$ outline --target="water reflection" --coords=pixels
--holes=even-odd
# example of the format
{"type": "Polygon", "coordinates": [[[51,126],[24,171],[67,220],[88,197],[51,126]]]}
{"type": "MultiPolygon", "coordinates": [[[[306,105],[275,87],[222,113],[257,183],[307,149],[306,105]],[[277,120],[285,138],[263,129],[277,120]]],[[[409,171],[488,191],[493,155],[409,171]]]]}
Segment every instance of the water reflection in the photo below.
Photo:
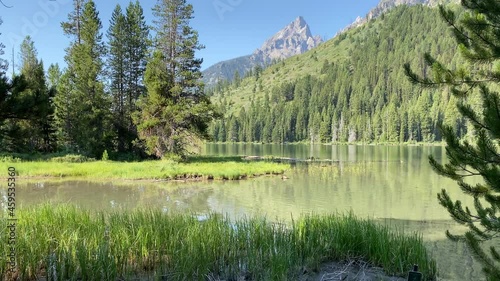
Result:
{"type": "Polygon", "coordinates": [[[74,204],[81,207],[96,210],[122,209],[129,210],[140,208],[160,208],[171,211],[190,212],[205,212],[208,210],[207,199],[213,191],[209,188],[201,186],[191,185],[187,186],[179,183],[157,183],[123,182],[119,183],[109,182],[57,181],[48,181],[44,182],[36,182],[20,183],[17,190],[19,206],[22,207],[50,202],[54,204],[63,203],[74,204]]]}

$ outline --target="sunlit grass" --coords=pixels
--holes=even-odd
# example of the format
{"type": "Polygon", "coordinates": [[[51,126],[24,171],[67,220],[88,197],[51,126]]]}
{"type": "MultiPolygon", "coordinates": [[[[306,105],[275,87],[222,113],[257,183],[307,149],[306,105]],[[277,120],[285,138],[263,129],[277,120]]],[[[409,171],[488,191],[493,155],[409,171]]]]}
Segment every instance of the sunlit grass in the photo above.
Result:
{"type": "Polygon", "coordinates": [[[14,166],[21,177],[47,177],[70,178],[96,179],[149,180],[194,179],[221,179],[234,180],[261,175],[270,174],[281,174],[290,167],[289,165],[267,162],[257,162],[243,161],[239,158],[230,159],[213,157],[207,158],[199,157],[183,162],[179,162],[166,160],[160,161],[128,162],[98,161],[78,163],[39,161],[24,161],[11,163],[7,162],[0,162],[0,170],[6,170],[10,166],[14,166]]]}
{"type": "MultiPolygon", "coordinates": [[[[142,210],[118,212],[92,212],[67,205],[57,206],[44,205],[18,211],[16,251],[19,279],[26,280],[45,278],[49,280],[127,280],[141,276],[151,276],[158,279],[179,280],[206,280],[210,277],[225,280],[234,280],[243,276],[249,280],[296,280],[306,270],[310,272],[316,270],[324,262],[356,259],[365,261],[375,266],[382,266],[388,274],[403,276],[413,264],[417,263],[428,280],[436,278],[436,267],[434,261],[430,259],[419,234],[407,235],[352,216],[306,216],[288,225],[270,222],[260,218],[250,218],[233,221],[219,215],[212,214],[202,223],[190,214],[166,214],[157,210],[142,210]]],[[[6,262],[2,262],[1,275],[4,279],[7,275],[6,262]]],[[[8,245],[5,240],[0,246],[3,253],[8,253],[8,245]]],[[[0,231],[2,239],[8,239],[3,227],[0,231]]]]}

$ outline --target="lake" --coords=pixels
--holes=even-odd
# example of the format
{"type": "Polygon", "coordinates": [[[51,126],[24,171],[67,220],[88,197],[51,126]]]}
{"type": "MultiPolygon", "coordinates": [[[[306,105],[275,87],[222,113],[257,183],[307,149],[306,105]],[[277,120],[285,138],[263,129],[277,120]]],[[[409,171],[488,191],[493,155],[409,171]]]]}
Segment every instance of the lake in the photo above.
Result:
{"type": "Polygon", "coordinates": [[[245,216],[266,216],[269,220],[286,222],[307,213],[345,213],[352,212],[359,217],[371,218],[395,228],[401,228],[407,231],[420,231],[432,255],[436,258],[441,275],[444,280],[483,280],[479,266],[473,262],[468,250],[461,244],[448,241],[444,235],[447,228],[458,234],[464,230],[454,223],[445,209],[438,204],[437,193],[444,188],[448,189],[453,198],[470,204],[470,199],[461,194],[454,182],[436,175],[428,163],[427,156],[432,154],[440,161],[445,161],[445,148],[440,146],[369,146],[345,145],[341,146],[309,145],[213,144],[208,144],[201,150],[204,155],[243,155],[284,157],[302,160],[311,159],[315,161],[298,161],[285,173],[286,177],[268,176],[239,181],[165,182],[104,182],[98,183],[36,180],[20,184],[17,193],[18,201],[24,206],[46,202],[59,203],[73,203],[86,208],[107,209],[161,208],[167,212],[188,212],[201,216],[210,212],[222,213],[235,218],[245,216]]]}

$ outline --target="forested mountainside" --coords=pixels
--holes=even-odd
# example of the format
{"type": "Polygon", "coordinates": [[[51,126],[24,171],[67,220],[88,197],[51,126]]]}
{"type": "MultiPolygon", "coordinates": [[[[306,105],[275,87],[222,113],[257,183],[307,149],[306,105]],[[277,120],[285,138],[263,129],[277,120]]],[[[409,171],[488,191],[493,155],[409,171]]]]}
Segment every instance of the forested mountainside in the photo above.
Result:
{"type": "Polygon", "coordinates": [[[423,54],[428,52],[440,61],[456,65],[459,60],[451,33],[441,18],[438,9],[425,5],[408,6],[403,4],[357,28],[348,31],[306,53],[289,59],[272,66],[263,71],[259,69],[244,79],[235,80],[232,84],[217,87],[212,94],[212,99],[227,116],[213,123],[210,129],[215,141],[272,142],[276,143],[306,141],[320,142],[429,142],[441,140],[437,125],[441,122],[452,125],[461,137],[467,134],[467,126],[455,107],[456,100],[448,91],[421,88],[410,83],[404,73],[403,66],[408,61],[415,70],[427,71],[423,54]]]}

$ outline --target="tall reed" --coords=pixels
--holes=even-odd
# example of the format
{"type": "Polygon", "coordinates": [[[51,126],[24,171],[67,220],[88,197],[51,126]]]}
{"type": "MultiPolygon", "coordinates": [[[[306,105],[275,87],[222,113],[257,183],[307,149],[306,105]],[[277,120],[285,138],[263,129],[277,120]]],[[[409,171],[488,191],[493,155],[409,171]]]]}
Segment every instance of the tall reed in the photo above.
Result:
{"type": "MultiPolygon", "coordinates": [[[[31,280],[43,278],[50,280],[110,280],[139,278],[146,276],[156,279],[181,280],[204,280],[208,278],[235,279],[243,276],[252,280],[296,280],[304,270],[314,271],[324,262],[354,259],[366,261],[375,266],[380,266],[390,275],[403,275],[417,262],[428,281],[436,278],[436,264],[428,255],[419,234],[408,235],[351,215],[343,216],[306,216],[288,225],[272,223],[262,218],[249,218],[233,221],[220,215],[212,214],[204,221],[199,221],[195,216],[187,214],[166,214],[159,210],[146,210],[103,212],[95,212],[68,205],[53,206],[45,205],[18,210],[18,219],[16,252],[18,265],[17,272],[21,280],[31,280]]],[[[9,279],[8,269],[3,262],[0,271],[2,278],[9,279]]],[[[7,243],[1,243],[2,252],[7,252],[7,243]]],[[[6,232],[2,229],[0,234],[6,239],[6,232]]]]}

